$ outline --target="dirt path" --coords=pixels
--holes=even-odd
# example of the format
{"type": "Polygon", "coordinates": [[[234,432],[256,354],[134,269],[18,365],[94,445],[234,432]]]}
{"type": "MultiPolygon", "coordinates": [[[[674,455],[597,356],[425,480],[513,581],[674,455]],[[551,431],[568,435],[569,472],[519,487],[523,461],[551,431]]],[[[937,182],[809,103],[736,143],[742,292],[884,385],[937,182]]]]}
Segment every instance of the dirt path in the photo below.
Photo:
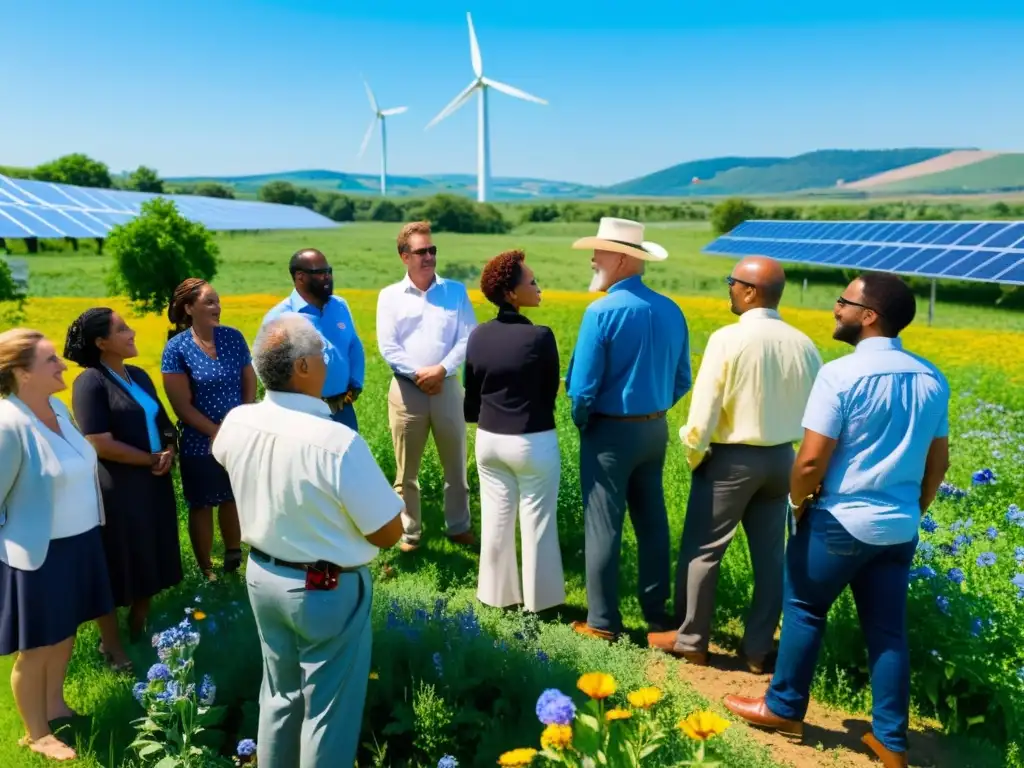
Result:
{"type": "MultiPolygon", "coordinates": [[[[867,716],[850,714],[820,706],[812,700],[805,722],[803,740],[799,741],[780,734],[753,727],[749,729],[752,737],[769,748],[774,759],[782,764],[799,768],[822,766],[838,768],[878,768],[881,764],[861,742],[861,736],[870,729],[870,720],[867,716]]],[[[653,661],[647,673],[653,682],[669,674],[677,674],[711,702],[720,703],[725,695],[762,696],[770,680],[770,675],[755,676],[730,652],[712,644],[712,666],[700,667],[666,659],[653,661]]],[[[991,763],[978,763],[972,756],[954,748],[943,735],[928,724],[912,723],[909,748],[910,764],[915,768],[987,768],[991,763]]]]}

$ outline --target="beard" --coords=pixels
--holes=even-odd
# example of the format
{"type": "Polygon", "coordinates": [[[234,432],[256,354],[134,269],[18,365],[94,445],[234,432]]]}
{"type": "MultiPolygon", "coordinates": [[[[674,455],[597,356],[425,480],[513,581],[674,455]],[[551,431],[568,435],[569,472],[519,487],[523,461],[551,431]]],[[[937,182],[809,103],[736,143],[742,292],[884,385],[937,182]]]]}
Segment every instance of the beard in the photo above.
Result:
{"type": "Polygon", "coordinates": [[[855,346],[859,340],[862,332],[862,326],[859,324],[844,324],[837,321],[833,334],[833,339],[839,341],[855,346]]]}
{"type": "Polygon", "coordinates": [[[314,285],[310,287],[310,291],[318,300],[326,302],[333,294],[333,281],[328,281],[314,285]]]}
{"type": "Polygon", "coordinates": [[[595,270],[588,289],[589,292],[604,292],[607,287],[607,277],[602,270],[595,270]]]}

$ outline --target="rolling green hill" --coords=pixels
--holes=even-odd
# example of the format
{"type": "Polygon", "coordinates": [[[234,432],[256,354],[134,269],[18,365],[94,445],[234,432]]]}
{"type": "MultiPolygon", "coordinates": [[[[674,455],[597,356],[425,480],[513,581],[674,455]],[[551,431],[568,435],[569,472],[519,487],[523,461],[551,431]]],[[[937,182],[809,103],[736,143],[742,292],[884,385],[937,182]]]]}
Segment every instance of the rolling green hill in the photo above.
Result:
{"type": "Polygon", "coordinates": [[[1000,154],[992,158],[958,168],[873,187],[870,192],[879,195],[918,195],[923,194],[936,195],[1007,192],[1024,190],[1024,154],[1000,154]]]}

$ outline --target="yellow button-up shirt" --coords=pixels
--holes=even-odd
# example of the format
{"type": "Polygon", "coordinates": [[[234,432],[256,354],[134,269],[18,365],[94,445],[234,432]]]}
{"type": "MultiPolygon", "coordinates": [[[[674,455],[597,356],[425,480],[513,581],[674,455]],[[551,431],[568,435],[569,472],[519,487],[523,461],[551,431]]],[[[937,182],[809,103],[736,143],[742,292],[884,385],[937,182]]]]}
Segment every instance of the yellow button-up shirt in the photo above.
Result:
{"type": "Polygon", "coordinates": [[[809,337],[781,320],[777,310],[755,309],[742,313],[738,323],[716,330],[709,338],[694,385],[687,422],[680,430],[690,468],[696,468],[704,458],[711,443],[771,446],[802,440],[802,417],[815,378],[823,363],[821,356],[809,337]]]}

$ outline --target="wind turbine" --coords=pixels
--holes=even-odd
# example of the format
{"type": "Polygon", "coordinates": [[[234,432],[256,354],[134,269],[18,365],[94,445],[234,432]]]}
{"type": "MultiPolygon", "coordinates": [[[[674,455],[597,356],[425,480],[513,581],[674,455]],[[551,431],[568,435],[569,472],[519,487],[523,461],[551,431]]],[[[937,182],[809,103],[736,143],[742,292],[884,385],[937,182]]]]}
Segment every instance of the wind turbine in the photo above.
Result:
{"type": "Polygon", "coordinates": [[[368,145],[377,122],[380,121],[381,143],[381,180],[380,187],[382,196],[386,196],[387,154],[386,129],[385,117],[396,115],[406,112],[408,108],[404,106],[386,109],[380,109],[369,85],[364,78],[364,83],[374,116],[365,135],[357,158],[363,155],[368,145]]]}
{"type": "Polygon", "coordinates": [[[509,85],[484,77],[480,50],[474,30],[471,14],[467,11],[467,18],[469,30],[471,59],[475,76],[472,82],[449,103],[424,129],[428,129],[456,111],[472,97],[474,91],[478,91],[478,169],[477,198],[479,202],[485,202],[490,178],[490,148],[489,144],[487,98],[488,90],[492,88],[517,98],[546,105],[548,102],[509,85]]]}

